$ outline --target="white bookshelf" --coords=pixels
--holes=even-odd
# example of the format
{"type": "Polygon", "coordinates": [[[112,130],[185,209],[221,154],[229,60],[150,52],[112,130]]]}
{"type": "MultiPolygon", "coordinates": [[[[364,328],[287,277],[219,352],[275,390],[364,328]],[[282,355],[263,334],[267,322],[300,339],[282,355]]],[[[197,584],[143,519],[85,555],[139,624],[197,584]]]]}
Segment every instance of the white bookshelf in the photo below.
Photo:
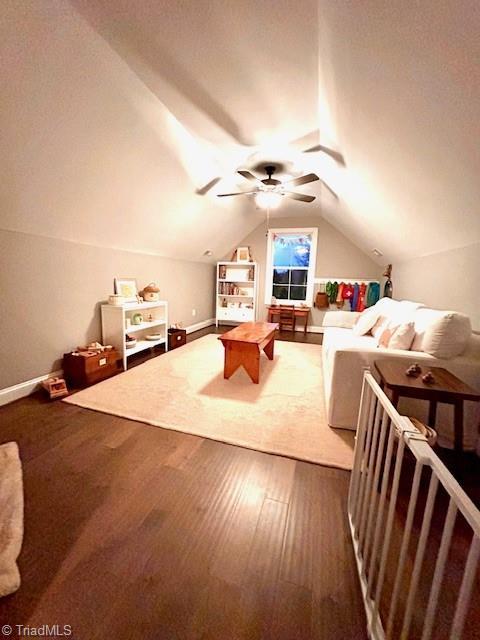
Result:
{"type": "Polygon", "coordinates": [[[165,345],[165,350],[168,350],[168,304],[165,300],[155,302],[133,303],[121,305],[113,305],[105,304],[101,305],[102,335],[103,344],[112,344],[122,356],[124,370],[127,369],[128,357],[141,351],[160,345],[165,345]],[[126,334],[137,337],[137,342],[135,346],[130,348],[126,347],[126,334]],[[142,314],[144,321],[137,325],[132,324],[133,316],[138,313],[142,314]],[[159,340],[147,340],[146,335],[160,334],[159,340]],[[152,321],[146,320],[151,315],[152,321]]]}
{"type": "Polygon", "coordinates": [[[258,266],[256,262],[243,263],[231,262],[217,262],[216,296],[216,327],[220,323],[238,323],[255,321],[257,314],[257,296],[258,266]]]}

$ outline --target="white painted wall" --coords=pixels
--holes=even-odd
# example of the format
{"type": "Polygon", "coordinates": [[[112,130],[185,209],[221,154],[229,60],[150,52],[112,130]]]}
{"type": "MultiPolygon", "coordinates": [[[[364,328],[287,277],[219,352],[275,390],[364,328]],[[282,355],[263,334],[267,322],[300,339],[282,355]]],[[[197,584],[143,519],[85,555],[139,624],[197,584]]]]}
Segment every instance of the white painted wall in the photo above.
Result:
{"type": "Polygon", "coordinates": [[[393,274],[394,293],[395,297],[420,301],[435,308],[458,310],[470,316],[474,330],[480,331],[480,299],[478,290],[480,275],[480,242],[466,247],[421,257],[394,265],[393,274]]]}
{"type": "Polygon", "coordinates": [[[215,270],[213,265],[169,259],[155,256],[85,245],[20,233],[0,231],[0,288],[1,296],[0,367],[0,389],[25,381],[61,368],[63,353],[94,340],[101,341],[100,305],[113,290],[113,277],[134,277],[141,288],[153,280],[159,284],[161,297],[169,302],[170,322],[181,322],[186,326],[214,317],[214,294],[215,270]],[[192,317],[192,309],[196,310],[196,316],[192,317]]]}
{"type": "MultiPolygon", "coordinates": [[[[353,278],[379,279],[383,269],[334,227],[319,216],[311,215],[305,215],[301,217],[276,217],[270,221],[270,228],[318,228],[317,256],[315,277],[353,278]]],[[[259,279],[258,298],[259,320],[266,319],[266,314],[264,301],[265,291],[265,278],[267,243],[266,233],[267,229],[266,223],[262,223],[250,234],[241,241],[237,246],[250,246],[252,255],[259,265],[259,279]]],[[[321,326],[324,312],[313,308],[310,324],[314,326],[321,326]]],[[[233,252],[231,252],[223,258],[229,260],[233,252]]]]}

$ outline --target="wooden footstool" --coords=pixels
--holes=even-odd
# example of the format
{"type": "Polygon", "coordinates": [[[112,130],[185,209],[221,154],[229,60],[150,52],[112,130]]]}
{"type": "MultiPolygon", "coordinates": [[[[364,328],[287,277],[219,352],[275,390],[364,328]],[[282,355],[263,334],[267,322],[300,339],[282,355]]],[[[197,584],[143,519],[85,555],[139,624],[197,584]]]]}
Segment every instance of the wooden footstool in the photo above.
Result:
{"type": "Polygon", "coordinates": [[[278,323],[256,322],[249,322],[240,325],[220,336],[218,339],[222,341],[225,350],[224,367],[224,378],[228,380],[239,367],[243,366],[253,382],[259,384],[260,364],[260,353],[263,350],[269,359],[273,361],[274,353],[274,342],[275,332],[278,327],[278,323]]]}

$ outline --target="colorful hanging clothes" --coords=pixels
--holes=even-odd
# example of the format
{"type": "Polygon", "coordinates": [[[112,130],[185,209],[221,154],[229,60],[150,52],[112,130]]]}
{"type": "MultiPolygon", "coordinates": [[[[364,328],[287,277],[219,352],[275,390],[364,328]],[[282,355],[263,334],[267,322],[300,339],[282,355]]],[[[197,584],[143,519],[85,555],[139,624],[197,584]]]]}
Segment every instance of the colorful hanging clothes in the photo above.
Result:
{"type": "Polygon", "coordinates": [[[336,301],[338,290],[338,288],[339,286],[337,281],[334,281],[332,288],[332,303],[335,303],[336,301]]]}
{"type": "Polygon", "coordinates": [[[333,304],[335,303],[337,299],[338,289],[338,284],[336,281],[332,283],[330,280],[326,285],[326,292],[328,297],[329,303],[333,304]]]}
{"type": "Polygon", "coordinates": [[[377,282],[371,282],[368,287],[366,299],[366,307],[370,307],[374,305],[379,300],[380,296],[380,284],[377,282]]]}
{"type": "Polygon", "coordinates": [[[328,281],[325,286],[325,291],[327,295],[328,301],[329,302],[331,302],[332,295],[332,291],[333,283],[330,281],[328,281]]]}
{"type": "Polygon", "coordinates": [[[361,312],[365,309],[365,303],[366,289],[367,287],[365,283],[361,283],[359,286],[359,292],[357,304],[356,309],[356,311],[361,312]]]}
{"type": "Polygon", "coordinates": [[[337,304],[342,304],[343,306],[343,290],[345,286],[345,285],[343,282],[338,285],[338,289],[336,301],[337,304]]]}
{"type": "Polygon", "coordinates": [[[357,303],[358,303],[359,289],[359,285],[360,284],[356,283],[353,287],[353,295],[351,299],[351,309],[352,311],[356,311],[357,303]]]}
{"type": "Polygon", "coordinates": [[[354,289],[352,284],[345,284],[343,290],[343,299],[351,301],[352,297],[353,297],[354,289]]]}

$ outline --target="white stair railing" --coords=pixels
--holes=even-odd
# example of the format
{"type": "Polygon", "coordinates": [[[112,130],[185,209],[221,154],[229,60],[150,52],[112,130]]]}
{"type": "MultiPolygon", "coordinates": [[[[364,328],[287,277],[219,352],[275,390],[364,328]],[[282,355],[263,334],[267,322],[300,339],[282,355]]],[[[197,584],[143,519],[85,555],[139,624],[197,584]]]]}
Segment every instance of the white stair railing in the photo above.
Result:
{"type": "Polygon", "coordinates": [[[355,554],[366,612],[369,637],[375,640],[413,639],[430,640],[433,636],[440,594],[445,578],[445,571],[457,517],[460,513],[471,530],[471,541],[467,550],[461,583],[454,597],[447,636],[452,640],[461,640],[464,629],[480,556],[480,513],[457,482],[409,419],[398,414],[369,371],[365,371],[359,416],[353,468],[349,492],[348,513],[355,554]],[[445,491],[448,503],[442,529],[436,524],[436,534],[441,534],[434,570],[426,585],[422,567],[431,531],[432,518],[439,486],[445,491]],[[418,500],[425,468],[431,470],[425,504],[418,526],[418,500]],[[413,630],[413,620],[421,579],[426,605],[422,612],[420,626],[417,618],[413,630]],[[408,505],[403,526],[399,522],[397,511],[400,496],[405,504],[405,491],[408,505]],[[405,465],[410,469],[414,464],[413,477],[406,491],[401,480],[405,465]],[[412,566],[409,571],[412,543],[418,538],[412,566]],[[389,577],[389,587],[386,591],[387,573],[389,577]]]}

